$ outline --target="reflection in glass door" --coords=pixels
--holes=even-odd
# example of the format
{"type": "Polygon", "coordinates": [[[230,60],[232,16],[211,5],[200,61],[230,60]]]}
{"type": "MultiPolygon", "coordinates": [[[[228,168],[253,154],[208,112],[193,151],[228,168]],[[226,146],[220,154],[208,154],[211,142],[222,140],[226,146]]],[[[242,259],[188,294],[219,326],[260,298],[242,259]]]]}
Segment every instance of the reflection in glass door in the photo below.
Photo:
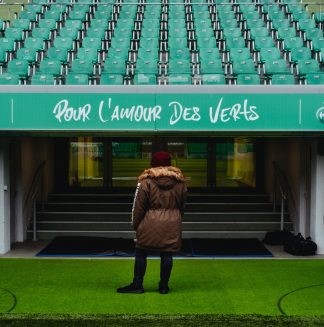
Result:
{"type": "Polygon", "coordinates": [[[204,188],[207,187],[207,143],[194,143],[174,140],[167,143],[167,150],[171,153],[172,157],[172,165],[180,168],[187,179],[187,183],[188,187],[200,187],[204,188]]]}
{"type": "Polygon", "coordinates": [[[137,177],[146,169],[150,167],[151,156],[152,148],[152,144],[151,140],[141,140],[143,141],[127,142],[112,142],[112,186],[116,188],[129,187],[135,188],[137,184],[137,177]]]}
{"type": "Polygon", "coordinates": [[[69,146],[69,187],[104,187],[103,168],[103,163],[104,143],[99,141],[92,137],[80,137],[76,138],[70,139],[69,146]]]}
{"type": "Polygon", "coordinates": [[[231,138],[224,142],[220,143],[216,143],[216,187],[233,188],[255,188],[256,184],[256,164],[255,141],[249,138],[231,138]]]}

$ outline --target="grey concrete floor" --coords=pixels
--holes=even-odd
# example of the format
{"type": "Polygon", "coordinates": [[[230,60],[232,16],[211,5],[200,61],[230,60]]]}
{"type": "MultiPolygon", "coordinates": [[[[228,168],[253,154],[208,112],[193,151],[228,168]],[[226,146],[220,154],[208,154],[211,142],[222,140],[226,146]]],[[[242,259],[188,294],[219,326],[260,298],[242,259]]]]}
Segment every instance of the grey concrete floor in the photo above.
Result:
{"type": "MultiPolygon", "coordinates": [[[[12,249],[8,252],[6,254],[0,255],[0,258],[40,258],[35,255],[44,248],[50,241],[39,241],[28,241],[21,243],[16,243],[12,245],[12,249]]],[[[324,259],[324,255],[306,256],[294,256],[289,254],[284,251],[282,246],[273,246],[265,245],[269,251],[273,254],[273,257],[257,258],[258,259],[267,259],[265,260],[272,259],[324,259]]],[[[93,259],[112,259],[117,257],[93,257],[93,259]]],[[[59,259],[60,257],[52,257],[56,259],[59,259]]],[[[47,259],[51,257],[41,257],[47,259]]],[[[250,259],[255,259],[255,257],[251,257],[250,259]]],[[[81,257],[74,257],[79,259],[81,257]]],[[[62,257],[62,258],[66,259],[66,257],[62,257]]],[[[239,256],[238,259],[242,259],[239,256]]],[[[218,257],[214,259],[219,259],[218,257]]],[[[233,259],[232,257],[229,259],[233,259]]],[[[245,259],[249,259],[248,257],[245,259]]],[[[89,257],[86,258],[89,259],[89,257]]]]}

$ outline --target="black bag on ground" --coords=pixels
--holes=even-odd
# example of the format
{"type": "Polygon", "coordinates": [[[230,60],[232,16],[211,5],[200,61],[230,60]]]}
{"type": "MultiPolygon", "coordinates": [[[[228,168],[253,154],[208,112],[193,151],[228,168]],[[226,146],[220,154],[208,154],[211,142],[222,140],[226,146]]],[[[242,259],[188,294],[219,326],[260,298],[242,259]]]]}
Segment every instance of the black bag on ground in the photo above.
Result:
{"type": "Polygon", "coordinates": [[[307,237],[306,239],[300,234],[302,233],[298,233],[298,234],[294,236],[289,240],[286,241],[284,245],[284,251],[291,254],[298,256],[304,256],[315,255],[316,253],[317,247],[316,243],[311,240],[311,237],[307,237]]]}
{"type": "Polygon", "coordinates": [[[268,245],[281,245],[285,244],[288,240],[294,237],[294,236],[291,232],[278,230],[279,231],[275,231],[267,232],[262,242],[268,245]]]}

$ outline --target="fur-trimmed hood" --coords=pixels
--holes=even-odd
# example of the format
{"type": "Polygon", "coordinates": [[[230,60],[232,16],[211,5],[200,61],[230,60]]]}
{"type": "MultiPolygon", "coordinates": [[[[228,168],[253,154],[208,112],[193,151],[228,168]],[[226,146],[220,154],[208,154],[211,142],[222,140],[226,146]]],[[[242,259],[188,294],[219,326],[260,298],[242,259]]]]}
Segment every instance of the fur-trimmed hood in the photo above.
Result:
{"type": "Polygon", "coordinates": [[[165,189],[169,189],[173,187],[177,182],[184,182],[185,178],[179,168],[171,166],[163,166],[159,167],[156,167],[147,169],[139,176],[138,180],[139,182],[145,179],[149,178],[153,180],[160,188],[165,189]]]}

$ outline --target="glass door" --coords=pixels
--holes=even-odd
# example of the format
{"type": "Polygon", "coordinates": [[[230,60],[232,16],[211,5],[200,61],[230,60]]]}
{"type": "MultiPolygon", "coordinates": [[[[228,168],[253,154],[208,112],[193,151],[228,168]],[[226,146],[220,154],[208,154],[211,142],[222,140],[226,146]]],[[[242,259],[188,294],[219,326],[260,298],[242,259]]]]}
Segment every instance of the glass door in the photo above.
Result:
{"type": "Polygon", "coordinates": [[[207,188],[207,179],[208,171],[207,167],[208,155],[208,144],[205,142],[190,142],[190,140],[179,139],[179,140],[173,139],[175,140],[167,140],[167,151],[171,153],[172,157],[172,165],[180,168],[187,180],[188,187],[201,188],[207,188]]]}
{"type": "Polygon", "coordinates": [[[256,156],[255,141],[250,138],[238,138],[230,138],[215,144],[216,154],[216,188],[256,188],[256,156]]]}
{"type": "Polygon", "coordinates": [[[78,188],[102,188],[104,185],[104,143],[100,140],[93,137],[78,137],[70,139],[69,146],[69,162],[68,185],[69,187],[78,188]]]}
{"type": "Polygon", "coordinates": [[[120,141],[112,141],[112,161],[111,165],[112,169],[112,188],[125,188],[130,187],[134,188],[137,184],[137,177],[146,169],[150,167],[150,163],[152,150],[152,141],[149,138],[130,142],[120,141]]]}

